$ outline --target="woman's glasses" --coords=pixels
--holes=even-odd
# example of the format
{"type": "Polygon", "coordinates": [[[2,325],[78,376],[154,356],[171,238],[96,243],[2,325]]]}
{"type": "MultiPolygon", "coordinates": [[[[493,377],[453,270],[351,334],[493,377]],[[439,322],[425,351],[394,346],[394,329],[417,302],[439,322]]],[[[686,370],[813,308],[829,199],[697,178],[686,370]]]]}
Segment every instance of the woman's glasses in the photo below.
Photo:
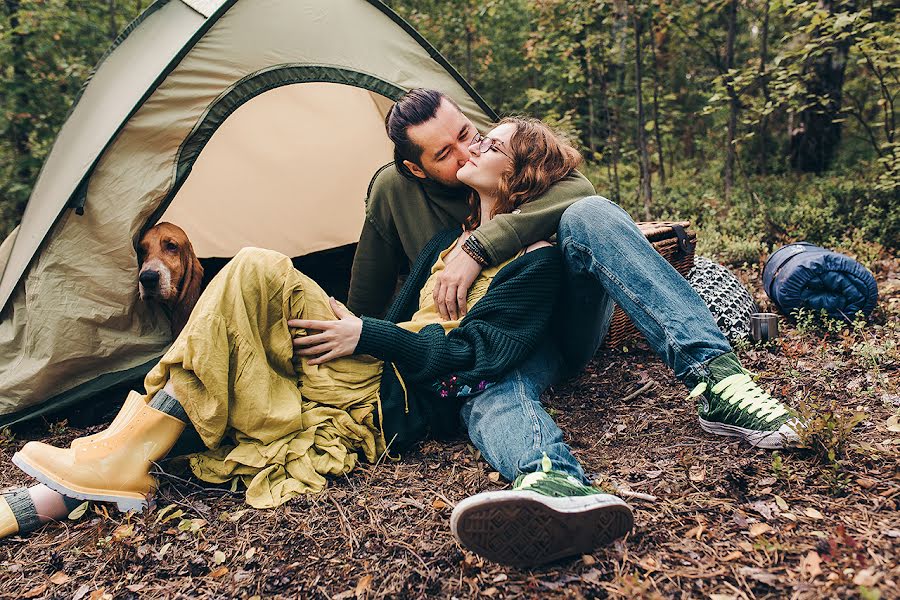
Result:
{"type": "Polygon", "coordinates": [[[503,144],[503,142],[489,137],[483,136],[479,133],[476,133],[470,145],[476,145],[480,154],[483,154],[490,150],[494,150],[511,159],[511,156],[498,147],[503,144]]]}

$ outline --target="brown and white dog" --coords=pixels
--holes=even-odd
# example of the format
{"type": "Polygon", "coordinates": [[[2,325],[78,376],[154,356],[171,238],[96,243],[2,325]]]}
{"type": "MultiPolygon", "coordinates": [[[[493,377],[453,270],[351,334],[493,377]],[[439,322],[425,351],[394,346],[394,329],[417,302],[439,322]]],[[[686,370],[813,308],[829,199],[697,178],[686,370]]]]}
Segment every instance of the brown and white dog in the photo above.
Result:
{"type": "Polygon", "coordinates": [[[145,301],[159,303],[166,308],[170,316],[173,337],[177,337],[185,325],[201,293],[203,269],[193,250],[190,240],[181,228],[168,222],[160,222],[145,232],[138,245],[138,258],[141,263],[138,280],[140,298],[145,301]]]}

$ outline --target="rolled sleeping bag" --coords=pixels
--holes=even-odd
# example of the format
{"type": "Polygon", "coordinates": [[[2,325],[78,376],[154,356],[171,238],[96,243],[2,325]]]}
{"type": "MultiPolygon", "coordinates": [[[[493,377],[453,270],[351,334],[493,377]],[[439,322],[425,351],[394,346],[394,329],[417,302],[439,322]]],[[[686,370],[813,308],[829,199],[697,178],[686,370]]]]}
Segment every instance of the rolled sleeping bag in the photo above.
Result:
{"type": "Polygon", "coordinates": [[[868,317],[876,305],[878,293],[874,276],[861,264],[848,256],[805,242],[799,242],[784,246],[770,256],[763,271],[763,283],[766,293],[784,315],[791,316],[797,308],[805,308],[817,313],[824,309],[831,318],[853,319],[858,311],[868,317]]]}

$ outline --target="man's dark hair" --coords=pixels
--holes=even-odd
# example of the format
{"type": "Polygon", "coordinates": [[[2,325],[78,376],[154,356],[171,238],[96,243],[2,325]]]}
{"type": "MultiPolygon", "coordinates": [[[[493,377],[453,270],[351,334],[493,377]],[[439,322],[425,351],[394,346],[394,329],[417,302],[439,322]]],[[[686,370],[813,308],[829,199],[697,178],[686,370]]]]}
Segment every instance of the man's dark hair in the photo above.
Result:
{"type": "Polygon", "coordinates": [[[388,136],[394,146],[394,158],[395,166],[402,175],[412,179],[417,179],[402,161],[407,160],[421,166],[420,162],[423,150],[408,137],[408,129],[434,118],[443,99],[447,99],[452,104],[458,108],[457,104],[450,98],[441,92],[434,90],[422,88],[413,88],[400,97],[388,112],[385,118],[385,125],[388,136]]]}

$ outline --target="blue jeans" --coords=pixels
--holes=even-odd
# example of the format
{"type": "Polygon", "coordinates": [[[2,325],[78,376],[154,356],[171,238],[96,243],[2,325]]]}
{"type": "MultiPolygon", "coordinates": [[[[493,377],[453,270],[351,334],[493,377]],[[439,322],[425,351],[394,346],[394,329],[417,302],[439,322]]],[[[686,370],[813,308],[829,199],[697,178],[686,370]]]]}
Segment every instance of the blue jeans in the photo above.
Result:
{"type": "Polygon", "coordinates": [[[539,395],[558,378],[562,365],[562,358],[552,344],[545,344],[503,379],[467,400],[461,410],[462,419],[472,443],[481,451],[483,457],[510,482],[519,475],[541,470],[541,462],[544,452],[550,459],[554,470],[566,473],[586,482],[584,471],[563,440],[562,432],[542,406],[539,395]]]}
{"type": "Polygon", "coordinates": [[[467,401],[462,408],[462,418],[471,439],[487,461],[507,479],[512,480],[520,474],[539,470],[542,456],[546,452],[555,469],[585,480],[583,469],[562,439],[562,433],[540,404],[540,396],[564,370],[569,374],[579,371],[591,358],[604,339],[616,304],[622,308],[656,352],[682,381],[690,375],[707,376],[709,361],[732,350],[703,301],[680,274],[656,252],[625,211],[605,198],[594,196],[576,202],[563,214],[559,227],[558,238],[566,265],[567,275],[561,310],[560,353],[550,344],[545,345],[504,379],[467,401]]]}

